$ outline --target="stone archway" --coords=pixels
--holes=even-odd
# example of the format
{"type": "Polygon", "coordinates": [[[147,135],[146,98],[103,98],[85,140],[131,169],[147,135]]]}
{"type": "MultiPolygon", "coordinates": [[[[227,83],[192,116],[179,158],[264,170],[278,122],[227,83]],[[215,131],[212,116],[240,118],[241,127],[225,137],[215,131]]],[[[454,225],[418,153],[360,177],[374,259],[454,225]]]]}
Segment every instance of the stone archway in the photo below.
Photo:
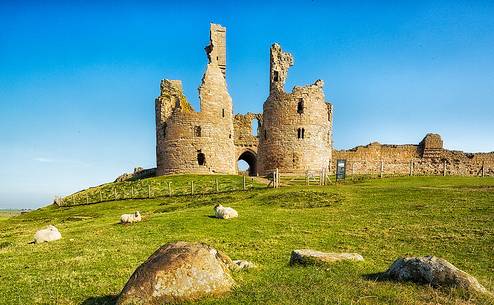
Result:
{"type": "Polygon", "coordinates": [[[249,166],[248,171],[249,176],[257,176],[257,158],[256,154],[253,151],[249,150],[245,150],[245,151],[241,153],[237,160],[238,161],[242,160],[246,162],[249,166]]]}

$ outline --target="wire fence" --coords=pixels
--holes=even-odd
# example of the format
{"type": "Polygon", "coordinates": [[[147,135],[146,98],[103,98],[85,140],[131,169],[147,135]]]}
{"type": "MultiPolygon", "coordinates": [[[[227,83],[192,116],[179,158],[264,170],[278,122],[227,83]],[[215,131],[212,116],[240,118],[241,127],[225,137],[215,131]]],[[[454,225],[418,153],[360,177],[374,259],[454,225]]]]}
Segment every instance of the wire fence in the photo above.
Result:
{"type": "Polygon", "coordinates": [[[220,193],[236,191],[246,191],[254,189],[266,188],[266,184],[252,177],[240,176],[210,177],[198,176],[191,178],[182,178],[184,177],[166,179],[154,178],[135,181],[129,181],[107,184],[81,191],[68,196],[55,198],[54,203],[60,207],[82,205],[98,203],[110,201],[137,199],[147,199],[189,195],[198,195],[220,193]]]}
{"type": "MultiPolygon", "coordinates": [[[[176,196],[210,194],[237,191],[244,191],[269,187],[275,188],[292,185],[317,185],[321,186],[332,184],[336,179],[330,165],[328,169],[323,168],[315,171],[307,171],[302,175],[281,174],[279,169],[270,169],[264,179],[245,176],[190,176],[182,177],[178,176],[165,178],[161,177],[130,181],[111,183],[81,191],[65,197],[56,197],[53,203],[61,207],[91,204],[116,200],[147,199],[176,196]]],[[[373,161],[361,160],[346,160],[345,178],[353,181],[371,178],[406,176],[430,176],[439,175],[444,176],[448,175],[469,176],[494,176],[494,169],[482,163],[470,165],[451,163],[447,161],[426,162],[411,160],[407,162],[373,161]]]]}

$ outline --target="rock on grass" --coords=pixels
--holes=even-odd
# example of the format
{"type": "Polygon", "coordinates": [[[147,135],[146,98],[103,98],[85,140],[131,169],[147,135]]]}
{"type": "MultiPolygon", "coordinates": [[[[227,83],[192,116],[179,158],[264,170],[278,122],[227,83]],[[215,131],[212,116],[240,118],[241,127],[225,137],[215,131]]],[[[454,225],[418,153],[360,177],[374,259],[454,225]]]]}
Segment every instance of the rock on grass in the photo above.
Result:
{"type": "Polygon", "coordinates": [[[207,245],[199,243],[177,242],[165,245],[160,248],[149,257],[146,262],[139,266],[130,278],[120,294],[117,305],[143,304],[153,305],[192,301],[205,297],[222,295],[231,290],[235,283],[229,272],[229,266],[233,264],[229,257],[207,245]]]}
{"type": "Polygon", "coordinates": [[[290,265],[294,265],[297,264],[302,265],[306,265],[330,263],[340,261],[362,261],[363,257],[359,254],[355,253],[330,253],[322,252],[310,249],[302,249],[300,250],[293,250],[291,254],[290,265]]]}
{"type": "Polygon", "coordinates": [[[443,259],[433,256],[427,256],[423,257],[410,257],[400,258],[395,261],[384,274],[389,280],[404,281],[409,281],[424,284],[428,284],[434,287],[458,287],[482,293],[487,293],[487,290],[480,284],[476,278],[465,272],[459,269],[447,261],[443,259]]]}

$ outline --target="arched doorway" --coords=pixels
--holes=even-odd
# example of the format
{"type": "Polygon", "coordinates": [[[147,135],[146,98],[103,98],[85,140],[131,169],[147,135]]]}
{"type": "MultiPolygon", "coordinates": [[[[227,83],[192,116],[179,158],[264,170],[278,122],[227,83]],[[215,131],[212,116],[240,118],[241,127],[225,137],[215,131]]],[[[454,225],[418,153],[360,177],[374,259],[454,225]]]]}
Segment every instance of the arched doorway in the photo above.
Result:
{"type": "Polygon", "coordinates": [[[256,176],[257,174],[257,158],[255,153],[249,150],[246,150],[239,156],[238,161],[243,161],[247,163],[248,167],[247,169],[243,168],[239,168],[241,167],[241,162],[237,162],[237,169],[240,171],[247,171],[248,175],[251,176],[256,176]]]}

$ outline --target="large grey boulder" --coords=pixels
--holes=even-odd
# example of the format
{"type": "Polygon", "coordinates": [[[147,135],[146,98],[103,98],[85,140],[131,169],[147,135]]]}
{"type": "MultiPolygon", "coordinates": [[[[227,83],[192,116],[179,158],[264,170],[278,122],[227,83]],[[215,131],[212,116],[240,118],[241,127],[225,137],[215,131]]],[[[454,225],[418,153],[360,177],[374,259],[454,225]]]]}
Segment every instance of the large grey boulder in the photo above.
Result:
{"type": "Polygon", "coordinates": [[[196,300],[208,296],[219,296],[231,290],[235,283],[230,274],[229,267],[233,264],[229,257],[207,245],[199,243],[177,242],[164,245],[154,253],[141,265],[134,272],[123,289],[117,301],[117,305],[143,304],[150,305],[157,305],[196,300]]]}
{"type": "Polygon", "coordinates": [[[293,250],[291,254],[290,261],[290,265],[300,264],[301,265],[307,265],[325,263],[330,263],[340,261],[362,261],[363,257],[359,254],[355,253],[330,253],[322,252],[310,249],[302,249],[298,250],[293,250]]]}
{"type": "Polygon", "coordinates": [[[410,281],[423,284],[428,284],[434,287],[458,287],[483,293],[488,291],[480,284],[476,278],[461,270],[445,260],[434,256],[426,256],[424,257],[410,257],[400,258],[393,262],[393,263],[385,273],[384,276],[392,280],[403,281],[410,281]]]}

